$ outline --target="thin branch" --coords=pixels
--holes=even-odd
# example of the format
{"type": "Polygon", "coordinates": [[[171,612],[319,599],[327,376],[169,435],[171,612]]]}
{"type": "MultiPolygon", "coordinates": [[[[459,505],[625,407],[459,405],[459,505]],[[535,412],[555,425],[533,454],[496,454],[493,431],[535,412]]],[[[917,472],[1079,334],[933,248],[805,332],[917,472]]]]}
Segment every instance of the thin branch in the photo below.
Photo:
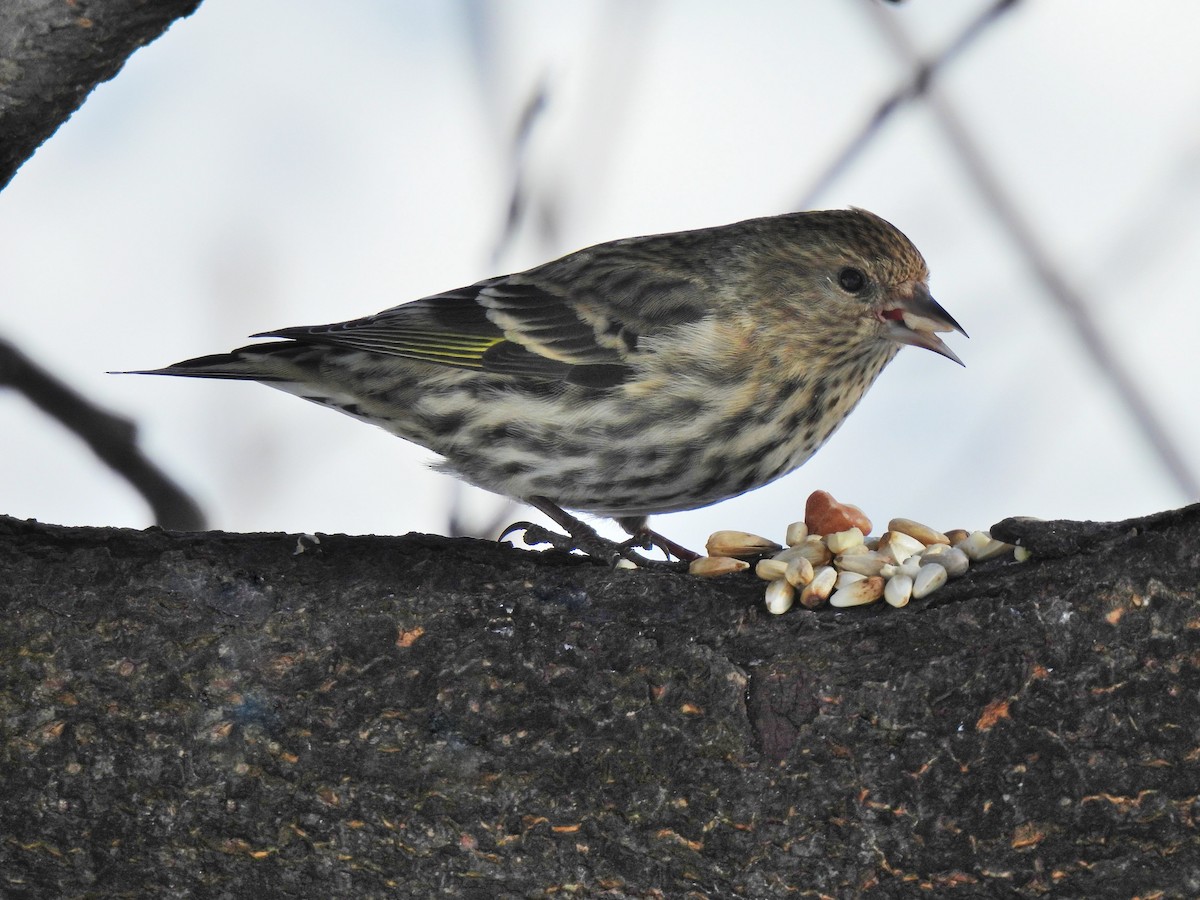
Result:
{"type": "Polygon", "coordinates": [[[10,343],[0,340],[0,386],[9,386],[24,394],[33,404],[84,440],[97,456],[135,488],[152,508],[157,524],[164,528],[179,531],[199,531],[205,528],[204,517],[197,504],[167,476],[142,455],[136,444],[136,427],[129,421],[98,408],[31,360],[10,343]]]}
{"type": "MultiPolygon", "coordinates": [[[[1048,295],[1070,324],[1081,344],[1154,451],[1165,471],[1187,499],[1200,498],[1200,483],[1133,376],[1126,369],[1107,338],[1093,319],[1082,297],[1046,252],[1031,223],[1021,212],[988,162],[982,147],[962,121],[953,103],[933,83],[925,83],[924,99],[977,190],[1043,285],[1048,295]]],[[[927,69],[917,50],[892,16],[872,5],[876,21],[899,55],[919,73],[927,69]]]]}
{"type": "MultiPolygon", "coordinates": [[[[915,67],[911,78],[881,102],[859,131],[835,157],[803,196],[797,209],[813,208],[821,195],[852,166],[887,121],[904,105],[922,96],[935,76],[964,52],[1004,14],[1017,6],[1019,0],[997,0],[967,25],[959,35],[936,57],[915,67]]],[[[877,15],[892,15],[875,6],[877,15]]]]}

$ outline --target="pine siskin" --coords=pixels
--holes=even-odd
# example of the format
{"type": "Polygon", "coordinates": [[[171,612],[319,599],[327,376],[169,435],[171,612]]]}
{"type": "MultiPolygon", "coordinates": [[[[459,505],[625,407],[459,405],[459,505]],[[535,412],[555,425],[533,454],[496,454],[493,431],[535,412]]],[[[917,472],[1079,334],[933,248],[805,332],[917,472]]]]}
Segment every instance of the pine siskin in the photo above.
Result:
{"type": "Polygon", "coordinates": [[[700,230],[619,240],[587,248],[538,267],[404,304],[366,318],[324,326],[296,327],[255,335],[283,339],[189,360],[147,374],[255,380],[341,411],[431,449],[445,458],[439,467],[480,487],[527,502],[568,530],[578,546],[594,546],[595,532],[563,508],[615,517],[628,532],[687,559],[688,551],[646,529],[647,515],[702,507],[762,486],[801,466],[829,437],[904,343],[927,348],[962,364],[935,332],[964,329],[929,295],[924,258],[898,229],[867,211],[855,209],[786,214],[700,230]]]}

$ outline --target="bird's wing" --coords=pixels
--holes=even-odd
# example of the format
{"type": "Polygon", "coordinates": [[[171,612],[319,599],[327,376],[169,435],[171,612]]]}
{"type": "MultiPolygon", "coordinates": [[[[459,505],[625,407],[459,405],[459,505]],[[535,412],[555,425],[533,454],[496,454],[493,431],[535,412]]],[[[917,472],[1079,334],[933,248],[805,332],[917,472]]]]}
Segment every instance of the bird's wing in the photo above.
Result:
{"type": "Polygon", "coordinates": [[[639,336],[704,316],[700,285],[688,279],[605,265],[586,250],[528,272],[484,281],[471,286],[420,299],[365,318],[330,325],[288,328],[254,336],[287,338],[302,343],[332,345],[494,374],[605,387],[619,384],[629,376],[639,336]]]}

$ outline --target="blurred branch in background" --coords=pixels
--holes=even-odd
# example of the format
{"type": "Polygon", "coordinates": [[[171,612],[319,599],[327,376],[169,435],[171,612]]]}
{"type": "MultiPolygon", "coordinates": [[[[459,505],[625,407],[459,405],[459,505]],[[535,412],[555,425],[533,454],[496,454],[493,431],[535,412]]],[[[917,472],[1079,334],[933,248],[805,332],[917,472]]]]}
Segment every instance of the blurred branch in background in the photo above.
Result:
{"type": "Polygon", "coordinates": [[[850,169],[890,117],[907,103],[922,97],[934,77],[947,65],[955,60],[1007,12],[1016,6],[1020,0],[998,0],[983,11],[963,29],[961,33],[937,56],[914,67],[912,77],[881,102],[874,113],[844,149],[839,152],[830,164],[806,192],[796,208],[802,210],[814,208],[819,199],[837,179],[850,169]]]}
{"type": "MultiPolygon", "coordinates": [[[[1092,317],[1083,298],[1046,252],[1032,225],[1020,211],[984,155],[983,149],[965,125],[954,105],[928,76],[921,76],[929,67],[892,14],[871,3],[872,16],[897,53],[918,74],[913,83],[921,83],[921,93],[942,131],[991,212],[1006,230],[1051,299],[1065,317],[1082,345],[1156,455],[1165,471],[1188,500],[1200,499],[1200,482],[1136,380],[1123,364],[1110,343],[1092,317]]],[[[1011,1],[992,8],[1011,5],[1011,1]]]]}
{"type": "Polygon", "coordinates": [[[197,504],[169,478],[144,457],[136,445],[136,427],[129,421],[98,408],[35,363],[8,342],[0,340],[0,386],[8,386],[20,392],[36,406],[84,440],[96,455],[137,490],[152,508],[156,523],[163,528],[178,531],[200,531],[205,529],[204,517],[197,504]]]}
{"type": "MultiPolygon", "coordinates": [[[[658,7],[648,0],[613,0],[598,7],[599,20],[591,34],[589,51],[571,62],[582,71],[581,86],[573,96],[562,79],[543,72],[528,89],[511,125],[503,119],[509,106],[502,95],[508,73],[502,68],[505,55],[500,45],[496,17],[505,8],[479,0],[462,0],[462,14],[487,130],[498,137],[495,143],[510,188],[501,226],[489,262],[501,269],[504,257],[514,248],[522,228],[531,221],[539,250],[548,258],[563,252],[562,225],[571,206],[561,173],[543,169],[531,148],[545,122],[553,98],[558,116],[570,117],[571,131],[559,155],[568,162],[570,174],[586,186],[593,201],[602,193],[597,185],[615,149],[629,94],[636,88],[638,64],[644,55],[650,30],[648,20],[658,7]]],[[[448,532],[452,535],[495,535],[512,517],[516,504],[509,501],[486,526],[470,526],[462,508],[464,492],[456,485],[448,515],[448,532]]]]}

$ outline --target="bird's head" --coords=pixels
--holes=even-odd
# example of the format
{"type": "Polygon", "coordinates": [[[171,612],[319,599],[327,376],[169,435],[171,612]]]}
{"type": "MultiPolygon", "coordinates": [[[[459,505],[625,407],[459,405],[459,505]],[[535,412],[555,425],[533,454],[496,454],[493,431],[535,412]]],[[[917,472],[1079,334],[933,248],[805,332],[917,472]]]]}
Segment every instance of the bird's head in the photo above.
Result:
{"type": "Polygon", "coordinates": [[[965,330],[932,298],[928,286],[928,271],[922,255],[903,233],[881,218],[864,210],[852,209],[797,214],[796,221],[803,227],[795,239],[801,255],[795,270],[819,301],[805,311],[845,334],[848,324],[855,341],[887,346],[910,345],[927,348],[963,365],[961,359],[938,337],[938,332],[958,331],[966,336],[965,330]]]}

